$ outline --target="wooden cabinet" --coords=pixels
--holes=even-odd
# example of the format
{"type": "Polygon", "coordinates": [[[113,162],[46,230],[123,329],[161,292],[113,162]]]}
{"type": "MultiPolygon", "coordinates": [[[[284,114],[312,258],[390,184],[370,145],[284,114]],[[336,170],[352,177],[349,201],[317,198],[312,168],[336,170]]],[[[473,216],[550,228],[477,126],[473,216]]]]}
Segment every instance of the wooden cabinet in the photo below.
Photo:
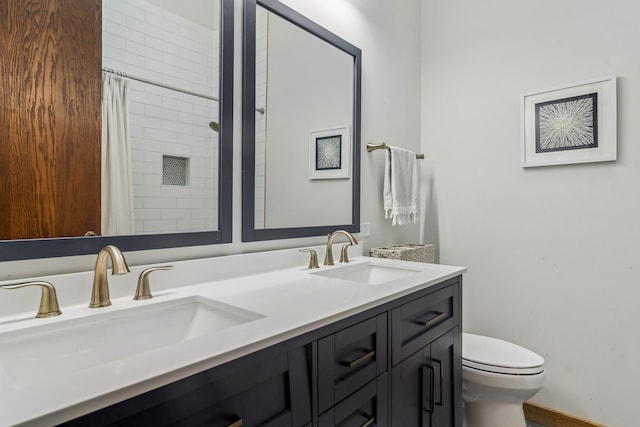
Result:
{"type": "Polygon", "coordinates": [[[461,332],[460,277],[456,277],[281,343],[263,350],[69,422],[68,426],[136,426],[143,425],[166,426],[226,426],[349,427],[353,426],[406,427],[462,427],[461,332]]]}

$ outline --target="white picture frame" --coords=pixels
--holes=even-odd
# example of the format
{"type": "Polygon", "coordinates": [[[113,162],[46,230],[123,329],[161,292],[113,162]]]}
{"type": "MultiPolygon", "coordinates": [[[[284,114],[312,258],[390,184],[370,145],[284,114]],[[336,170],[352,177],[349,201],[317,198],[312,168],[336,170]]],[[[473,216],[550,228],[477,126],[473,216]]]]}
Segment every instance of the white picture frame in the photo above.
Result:
{"type": "Polygon", "coordinates": [[[318,179],[344,179],[350,177],[351,141],[349,126],[342,126],[342,127],[313,131],[310,132],[309,145],[309,179],[313,180],[318,179]]]}
{"type": "Polygon", "coordinates": [[[617,145],[616,76],[610,76],[527,93],[521,95],[521,127],[522,167],[533,167],[594,162],[613,161],[617,160],[617,145]]]}

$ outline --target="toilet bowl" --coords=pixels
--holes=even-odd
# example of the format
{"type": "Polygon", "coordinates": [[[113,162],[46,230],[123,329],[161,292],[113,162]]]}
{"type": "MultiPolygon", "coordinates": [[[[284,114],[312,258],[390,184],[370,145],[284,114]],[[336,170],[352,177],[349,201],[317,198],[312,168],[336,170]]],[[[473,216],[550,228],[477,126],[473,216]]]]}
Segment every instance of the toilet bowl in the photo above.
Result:
{"type": "Polygon", "coordinates": [[[526,427],[523,409],[523,403],[542,388],[545,376],[544,359],[532,351],[509,342],[490,337],[463,333],[463,369],[462,373],[463,385],[463,398],[465,407],[466,427],[526,427]]]}

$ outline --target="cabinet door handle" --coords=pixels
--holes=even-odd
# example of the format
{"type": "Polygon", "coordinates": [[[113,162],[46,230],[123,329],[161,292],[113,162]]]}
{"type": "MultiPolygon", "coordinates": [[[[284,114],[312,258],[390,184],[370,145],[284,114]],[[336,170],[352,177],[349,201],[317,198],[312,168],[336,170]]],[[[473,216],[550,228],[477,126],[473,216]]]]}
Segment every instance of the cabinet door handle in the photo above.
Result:
{"type": "Polygon", "coordinates": [[[359,427],[367,427],[371,425],[375,422],[375,417],[372,417],[368,419],[359,427]]]}
{"type": "Polygon", "coordinates": [[[371,359],[375,356],[375,351],[373,350],[369,351],[363,355],[352,361],[343,361],[342,360],[341,365],[351,368],[355,367],[371,359]]]}
{"type": "Polygon", "coordinates": [[[422,374],[423,381],[423,389],[425,388],[424,385],[425,380],[429,375],[430,381],[430,386],[429,407],[424,408],[426,412],[434,413],[434,405],[435,383],[434,385],[435,379],[435,370],[433,366],[429,365],[423,365],[423,376],[422,374]]]}
{"type": "Polygon", "coordinates": [[[439,368],[439,401],[434,401],[435,405],[442,406],[443,402],[443,369],[442,361],[438,359],[432,359],[432,361],[438,364],[439,368]]]}
{"type": "Polygon", "coordinates": [[[243,425],[243,421],[242,418],[235,417],[238,418],[238,419],[233,422],[232,423],[227,425],[226,427],[240,427],[243,425]]]}
{"type": "Polygon", "coordinates": [[[425,326],[429,326],[437,322],[447,315],[443,312],[435,312],[434,316],[426,320],[416,320],[415,322],[420,325],[425,326]]]}

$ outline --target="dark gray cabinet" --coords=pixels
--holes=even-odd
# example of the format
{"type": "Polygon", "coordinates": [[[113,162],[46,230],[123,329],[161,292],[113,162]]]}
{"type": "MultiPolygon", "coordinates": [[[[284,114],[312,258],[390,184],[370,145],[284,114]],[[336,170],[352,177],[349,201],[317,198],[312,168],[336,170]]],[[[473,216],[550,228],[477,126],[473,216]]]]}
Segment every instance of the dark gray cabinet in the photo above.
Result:
{"type": "Polygon", "coordinates": [[[367,427],[371,426],[386,427],[388,424],[388,374],[384,373],[355,392],[320,416],[318,424],[319,427],[367,427]]]}
{"type": "Polygon", "coordinates": [[[268,348],[119,403],[69,422],[67,426],[200,426],[327,427],[331,426],[348,427],[414,427],[462,427],[461,360],[461,277],[455,277],[268,348]]]}
{"type": "Polygon", "coordinates": [[[452,285],[412,300],[391,310],[392,338],[391,407],[392,425],[407,427],[441,427],[445,426],[458,427],[462,426],[461,332],[460,328],[461,311],[460,286],[452,285]]]}
{"type": "Polygon", "coordinates": [[[318,411],[322,413],[380,375],[387,371],[387,354],[388,350],[387,329],[387,314],[383,313],[374,318],[368,319],[323,338],[318,341],[318,411]]]}
{"type": "Polygon", "coordinates": [[[459,392],[458,375],[455,368],[456,359],[454,341],[459,330],[454,328],[427,345],[392,368],[391,401],[392,425],[407,427],[426,427],[461,426],[461,414],[458,410],[460,403],[456,401],[456,397],[459,392]]]}
{"type": "Polygon", "coordinates": [[[388,317],[386,312],[347,327],[318,341],[317,374],[318,410],[320,414],[318,425],[322,427],[337,426],[345,427],[352,426],[387,426],[388,422],[388,317]]]}
{"type": "Polygon", "coordinates": [[[249,427],[253,426],[274,427],[298,427],[311,423],[311,407],[308,358],[308,347],[302,346],[274,354],[271,350],[256,357],[244,358],[198,374],[141,395],[69,422],[66,426],[170,426],[249,427]]]}

